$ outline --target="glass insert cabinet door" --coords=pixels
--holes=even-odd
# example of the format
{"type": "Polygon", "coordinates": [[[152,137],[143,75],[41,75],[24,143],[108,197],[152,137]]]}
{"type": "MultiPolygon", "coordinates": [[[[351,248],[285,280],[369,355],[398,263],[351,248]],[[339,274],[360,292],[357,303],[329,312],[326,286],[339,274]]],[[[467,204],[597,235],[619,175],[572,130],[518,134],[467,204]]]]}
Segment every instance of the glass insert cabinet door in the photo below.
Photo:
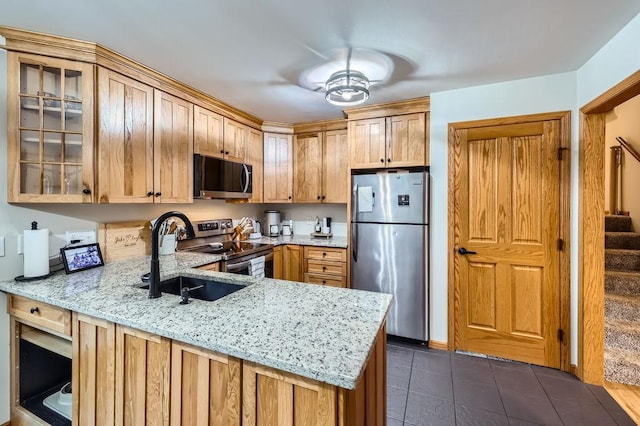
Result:
{"type": "Polygon", "coordinates": [[[62,202],[91,203],[94,183],[93,157],[94,109],[94,65],[14,52],[8,54],[8,109],[9,147],[8,158],[9,202],[62,202]]]}

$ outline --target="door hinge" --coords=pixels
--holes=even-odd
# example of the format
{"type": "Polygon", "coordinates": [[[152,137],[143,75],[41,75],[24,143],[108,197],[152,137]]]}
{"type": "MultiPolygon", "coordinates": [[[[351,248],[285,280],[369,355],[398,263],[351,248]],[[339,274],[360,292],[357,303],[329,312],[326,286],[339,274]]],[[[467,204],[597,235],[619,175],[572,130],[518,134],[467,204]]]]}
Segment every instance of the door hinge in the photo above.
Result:
{"type": "Polygon", "coordinates": [[[569,148],[563,147],[559,147],[557,153],[558,160],[563,160],[563,152],[567,150],[569,148]]]}
{"type": "Polygon", "coordinates": [[[560,251],[564,251],[564,240],[562,239],[558,239],[557,244],[558,250],[560,251]]]}
{"type": "Polygon", "coordinates": [[[557,336],[558,337],[558,341],[563,342],[564,340],[564,333],[562,329],[558,329],[557,336]]]}

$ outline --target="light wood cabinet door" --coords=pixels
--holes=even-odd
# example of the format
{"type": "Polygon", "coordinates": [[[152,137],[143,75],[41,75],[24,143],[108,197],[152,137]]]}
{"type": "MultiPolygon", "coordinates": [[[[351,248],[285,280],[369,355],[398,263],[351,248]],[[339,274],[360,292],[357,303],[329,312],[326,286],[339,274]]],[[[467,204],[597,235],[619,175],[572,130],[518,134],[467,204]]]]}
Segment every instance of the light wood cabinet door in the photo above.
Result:
{"type": "Polygon", "coordinates": [[[226,160],[237,162],[246,162],[247,145],[249,133],[248,127],[225,117],[224,120],[224,155],[226,160]]]}
{"type": "Polygon", "coordinates": [[[367,119],[350,121],[348,125],[348,129],[350,153],[350,165],[352,169],[380,168],[385,166],[386,156],[386,122],[385,118],[375,118],[373,119],[367,119]]]}
{"type": "Polygon", "coordinates": [[[249,139],[247,151],[247,161],[252,167],[252,196],[249,200],[250,203],[263,203],[263,184],[264,174],[263,159],[264,155],[263,140],[263,133],[254,129],[249,129],[249,139]]]}
{"type": "Polygon", "coordinates": [[[94,88],[93,65],[89,64],[9,51],[7,55],[7,102],[6,106],[7,128],[7,201],[12,202],[92,203],[94,195],[94,88]]]}
{"type": "Polygon", "coordinates": [[[283,250],[282,246],[278,246],[273,248],[273,279],[283,279],[283,250]]]}
{"type": "Polygon", "coordinates": [[[323,146],[323,158],[322,163],[323,167],[322,178],[323,191],[322,192],[322,201],[326,203],[347,203],[348,191],[348,182],[349,178],[348,171],[348,139],[346,130],[340,130],[336,131],[326,131],[323,146]]]}
{"type": "Polygon", "coordinates": [[[303,253],[302,246],[294,245],[286,245],[283,249],[283,276],[282,278],[286,280],[302,282],[303,280],[303,253]]]}
{"type": "Polygon", "coordinates": [[[239,426],[241,422],[241,361],[235,358],[185,344],[173,340],[171,350],[172,363],[171,368],[171,425],[239,426]]]}
{"type": "Polygon", "coordinates": [[[223,116],[220,115],[198,106],[194,106],[194,153],[219,158],[224,158],[224,123],[223,116]]]}
{"type": "Polygon", "coordinates": [[[152,203],[154,198],[153,167],[153,89],[149,86],[106,69],[98,68],[98,119],[99,123],[98,138],[98,203],[124,202],[129,203],[152,203]]]}
{"type": "Polygon", "coordinates": [[[294,167],[294,202],[305,203],[318,203],[322,202],[323,196],[322,192],[323,150],[323,137],[322,133],[305,135],[296,135],[294,143],[294,155],[293,159],[294,167]]]}
{"type": "Polygon", "coordinates": [[[116,374],[115,387],[116,395],[115,424],[122,425],[169,425],[170,373],[170,362],[171,340],[141,331],[118,325],[116,329],[116,351],[115,370],[116,374]]]}
{"type": "Polygon", "coordinates": [[[296,426],[317,425],[330,426],[338,424],[338,392],[335,386],[244,361],[243,366],[243,426],[270,426],[281,425],[296,426]]]}
{"type": "Polygon", "coordinates": [[[155,202],[170,203],[188,203],[193,201],[193,104],[155,89],[154,100],[154,194],[155,202]]]}
{"type": "Polygon", "coordinates": [[[73,406],[72,417],[73,425],[114,425],[115,388],[115,325],[107,321],[90,317],[82,314],[73,313],[73,334],[72,389],[73,406]]]}
{"type": "Polygon", "coordinates": [[[292,157],[293,153],[292,144],[293,139],[292,135],[279,134],[273,133],[264,133],[264,203],[288,203],[292,202],[293,192],[293,161],[292,157]]]}
{"type": "Polygon", "coordinates": [[[421,166],[425,165],[426,138],[425,113],[417,113],[405,115],[389,117],[387,123],[389,130],[389,138],[387,148],[386,167],[400,167],[421,166]]]}

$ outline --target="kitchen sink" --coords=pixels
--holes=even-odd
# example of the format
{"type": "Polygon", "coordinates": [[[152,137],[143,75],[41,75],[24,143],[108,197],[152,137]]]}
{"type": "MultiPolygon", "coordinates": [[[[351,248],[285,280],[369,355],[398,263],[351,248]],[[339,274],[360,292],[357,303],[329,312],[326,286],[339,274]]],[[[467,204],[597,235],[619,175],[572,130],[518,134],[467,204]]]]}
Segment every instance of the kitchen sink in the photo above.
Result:
{"type": "MultiPolygon", "coordinates": [[[[178,276],[160,282],[159,286],[162,293],[167,293],[176,295],[180,295],[182,287],[187,287],[190,289],[188,297],[206,301],[213,301],[219,299],[246,287],[247,286],[206,279],[183,276],[178,276]]],[[[148,284],[140,288],[149,289],[148,284]]]]}

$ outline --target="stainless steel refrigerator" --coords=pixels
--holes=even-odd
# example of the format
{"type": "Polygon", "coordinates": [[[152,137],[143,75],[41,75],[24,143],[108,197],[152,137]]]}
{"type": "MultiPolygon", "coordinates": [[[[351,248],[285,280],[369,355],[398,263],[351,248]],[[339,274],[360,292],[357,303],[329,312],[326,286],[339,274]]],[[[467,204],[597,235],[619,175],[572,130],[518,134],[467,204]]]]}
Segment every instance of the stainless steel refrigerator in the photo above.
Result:
{"type": "Polygon", "coordinates": [[[428,226],[429,174],[425,171],[392,170],[369,174],[352,174],[351,257],[351,288],[393,294],[394,298],[387,321],[387,334],[423,341],[428,341],[428,226]]]}

